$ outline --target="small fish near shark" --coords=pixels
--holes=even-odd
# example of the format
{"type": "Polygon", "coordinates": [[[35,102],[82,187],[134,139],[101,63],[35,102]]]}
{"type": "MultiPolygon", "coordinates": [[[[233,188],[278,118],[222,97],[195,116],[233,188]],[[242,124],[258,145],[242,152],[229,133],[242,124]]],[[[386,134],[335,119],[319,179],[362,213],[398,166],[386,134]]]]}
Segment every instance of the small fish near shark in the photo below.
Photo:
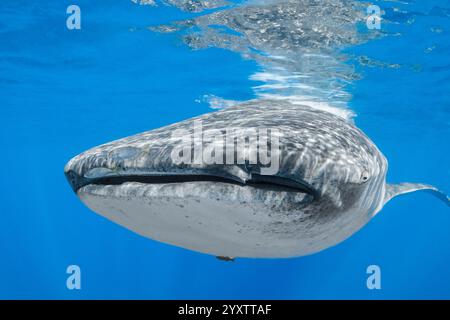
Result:
{"type": "MultiPolygon", "coordinates": [[[[332,113],[305,106],[270,100],[254,100],[154,130],[129,137],[99,146],[80,154],[68,162],[65,168],[65,174],[72,188],[83,203],[92,210],[114,222],[148,238],[214,256],[228,262],[237,257],[258,258],[286,258],[313,254],[342,242],[364,226],[393,198],[399,195],[420,190],[427,190],[449,205],[449,198],[433,186],[414,183],[386,184],[387,160],[372,141],[351,122],[332,113]],[[234,128],[238,139],[250,129],[266,129],[277,137],[277,148],[278,170],[267,175],[267,165],[246,161],[224,162],[174,161],[174,155],[183,149],[190,159],[199,141],[186,145],[185,135],[195,135],[195,123],[202,123],[202,137],[212,132],[224,133],[226,128],[234,128]]],[[[209,139],[201,142],[204,152],[224,145],[223,140],[209,139]]],[[[244,138],[250,154],[260,150],[244,138]]]]}

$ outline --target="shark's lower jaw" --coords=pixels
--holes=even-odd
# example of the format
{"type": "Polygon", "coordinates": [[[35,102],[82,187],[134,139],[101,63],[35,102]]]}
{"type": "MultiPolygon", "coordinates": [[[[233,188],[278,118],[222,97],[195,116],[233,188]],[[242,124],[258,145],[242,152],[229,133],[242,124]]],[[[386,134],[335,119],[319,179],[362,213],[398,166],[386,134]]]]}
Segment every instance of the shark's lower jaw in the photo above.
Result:
{"type": "Polygon", "coordinates": [[[299,212],[293,208],[295,203],[300,208],[302,202],[311,202],[311,196],[304,193],[268,190],[254,187],[220,182],[201,181],[195,182],[148,184],[136,182],[128,182],[118,185],[88,185],[79,189],[77,193],[82,202],[95,212],[143,236],[166,243],[196,251],[217,256],[244,257],[287,257],[307,254],[320,250],[320,246],[311,245],[307,239],[299,242],[299,234],[305,233],[292,225],[293,218],[299,212]]]}
{"type": "Polygon", "coordinates": [[[342,216],[338,219],[324,219],[310,210],[314,197],[304,192],[272,190],[253,186],[213,181],[192,181],[151,184],[138,182],[127,182],[120,184],[90,184],[80,188],[77,193],[82,202],[92,210],[124,227],[148,238],[199,252],[217,256],[260,258],[284,258],[308,255],[329,247],[343,240],[366,222],[348,216],[342,216]]]}

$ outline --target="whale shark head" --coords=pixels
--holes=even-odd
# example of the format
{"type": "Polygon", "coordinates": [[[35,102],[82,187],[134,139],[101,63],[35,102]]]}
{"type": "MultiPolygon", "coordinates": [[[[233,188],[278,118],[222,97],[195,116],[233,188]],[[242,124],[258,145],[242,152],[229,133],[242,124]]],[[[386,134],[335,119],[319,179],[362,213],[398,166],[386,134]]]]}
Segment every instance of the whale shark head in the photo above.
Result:
{"type": "Polygon", "coordinates": [[[318,205],[322,203],[330,210],[339,211],[353,209],[373,213],[381,208],[385,195],[386,159],[373,143],[356,127],[330,113],[294,105],[298,118],[273,121],[273,113],[288,114],[293,112],[286,104],[279,105],[266,102],[266,109],[260,101],[257,106],[248,104],[184,121],[177,124],[116,141],[88,150],[69,161],[65,168],[65,173],[74,191],[78,192],[88,185],[106,186],[136,183],[151,185],[166,185],[201,182],[212,188],[218,183],[294,192],[305,194],[318,205]],[[269,132],[271,136],[261,137],[269,132]]]}
{"type": "MultiPolygon", "coordinates": [[[[330,157],[324,160],[317,146],[321,146],[320,137],[315,136],[314,140],[320,144],[310,148],[288,150],[284,144],[278,152],[277,169],[271,173],[268,167],[256,163],[251,165],[247,160],[241,164],[213,163],[209,164],[181,163],[174,162],[173,153],[178,148],[183,148],[180,141],[155,147],[144,144],[133,146],[128,139],[91,149],[73,158],[65,167],[65,174],[73,190],[77,193],[87,192],[85,187],[95,185],[98,189],[125,184],[136,184],[169,188],[176,185],[189,187],[196,183],[204,185],[206,197],[217,185],[227,184],[277,192],[290,192],[302,194],[318,207],[322,206],[330,211],[356,210],[374,214],[381,208],[385,198],[385,181],[387,162],[383,155],[372,145],[367,149],[354,150],[349,146],[334,159],[330,157]]],[[[191,153],[195,153],[195,147],[191,147],[191,153]]],[[[223,194],[222,198],[226,200],[228,194],[223,194]]]]}

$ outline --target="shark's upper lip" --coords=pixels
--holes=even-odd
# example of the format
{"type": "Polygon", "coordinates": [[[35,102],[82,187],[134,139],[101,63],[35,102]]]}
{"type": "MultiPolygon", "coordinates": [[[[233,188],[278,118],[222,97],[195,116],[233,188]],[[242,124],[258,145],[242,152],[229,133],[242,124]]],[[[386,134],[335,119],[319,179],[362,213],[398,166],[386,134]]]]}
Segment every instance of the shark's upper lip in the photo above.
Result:
{"type": "Polygon", "coordinates": [[[215,174],[193,174],[171,173],[143,174],[128,174],[106,175],[94,177],[88,177],[82,176],[71,170],[65,172],[66,177],[75,192],[87,185],[119,185],[128,182],[136,182],[150,184],[194,182],[206,181],[215,182],[226,183],[244,186],[251,186],[259,188],[263,188],[268,190],[298,192],[307,193],[317,198],[319,192],[306,182],[300,181],[278,176],[272,176],[256,174],[252,174],[250,179],[243,181],[239,179],[235,179],[230,176],[223,176],[215,174]]]}

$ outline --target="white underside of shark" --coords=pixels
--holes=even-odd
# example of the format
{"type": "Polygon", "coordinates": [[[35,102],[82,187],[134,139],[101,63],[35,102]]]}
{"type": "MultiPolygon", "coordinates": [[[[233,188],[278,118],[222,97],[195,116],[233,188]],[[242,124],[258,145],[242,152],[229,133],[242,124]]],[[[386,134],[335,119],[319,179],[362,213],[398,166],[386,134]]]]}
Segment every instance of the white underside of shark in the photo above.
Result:
{"type": "Polygon", "coordinates": [[[89,185],[79,190],[78,195],[85,205],[106,218],[139,234],[148,238],[210,255],[230,257],[273,258],[284,258],[312,254],[337,243],[348,237],[363,226],[370,218],[364,214],[358,216],[347,214],[329,223],[325,223],[303,217],[301,212],[286,207],[288,211],[280,210],[278,214],[267,210],[268,205],[281,208],[289,201],[285,198],[303,197],[305,195],[286,192],[276,192],[220,183],[203,182],[150,185],[132,182],[116,186],[101,186],[89,185]],[[222,193],[228,194],[227,200],[223,200],[222,193]]]}

